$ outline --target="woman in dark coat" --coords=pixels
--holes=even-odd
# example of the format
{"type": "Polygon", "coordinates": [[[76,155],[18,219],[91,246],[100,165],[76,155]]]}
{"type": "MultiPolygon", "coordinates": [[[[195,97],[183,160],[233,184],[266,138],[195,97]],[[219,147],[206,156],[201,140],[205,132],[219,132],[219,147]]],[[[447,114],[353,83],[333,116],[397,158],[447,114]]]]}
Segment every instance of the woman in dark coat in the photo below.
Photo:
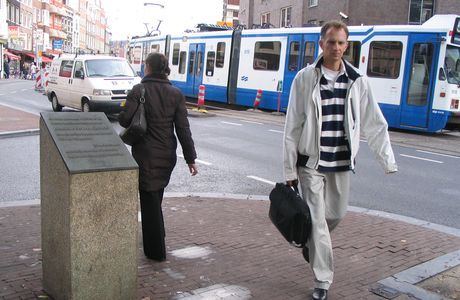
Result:
{"type": "Polygon", "coordinates": [[[148,258],[159,261],[166,260],[165,234],[163,217],[161,207],[164,189],[168,184],[177,159],[176,155],[177,141],[174,130],[182,147],[184,157],[192,176],[198,173],[195,163],[196,154],[188,120],[185,99],[180,90],[172,86],[167,77],[170,73],[167,58],[159,53],[150,53],[146,59],[145,64],[145,76],[139,85],[134,86],[128,95],[125,107],[119,116],[119,122],[122,127],[128,127],[137,107],[138,100],[141,94],[141,85],[145,86],[145,113],[148,127],[146,135],[137,143],[132,146],[132,154],[139,166],[139,183],[144,253],[148,258]]]}

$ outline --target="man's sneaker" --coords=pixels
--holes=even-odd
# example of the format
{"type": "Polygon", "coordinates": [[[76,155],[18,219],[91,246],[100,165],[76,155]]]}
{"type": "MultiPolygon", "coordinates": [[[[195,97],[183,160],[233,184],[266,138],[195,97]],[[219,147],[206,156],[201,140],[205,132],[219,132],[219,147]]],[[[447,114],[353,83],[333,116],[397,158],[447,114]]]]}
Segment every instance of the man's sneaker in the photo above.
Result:
{"type": "Polygon", "coordinates": [[[304,246],[302,250],[302,253],[305,260],[309,263],[309,250],[307,246],[304,246]]]}
{"type": "Polygon", "coordinates": [[[315,300],[327,300],[327,296],[328,290],[319,288],[315,288],[312,295],[312,299],[315,300]]]}

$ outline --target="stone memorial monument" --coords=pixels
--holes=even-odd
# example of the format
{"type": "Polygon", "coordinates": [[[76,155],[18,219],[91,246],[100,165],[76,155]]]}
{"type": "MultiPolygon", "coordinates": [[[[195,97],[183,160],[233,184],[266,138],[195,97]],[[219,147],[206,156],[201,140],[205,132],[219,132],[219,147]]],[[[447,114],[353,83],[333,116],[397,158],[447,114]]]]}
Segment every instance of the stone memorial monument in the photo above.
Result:
{"type": "Polygon", "coordinates": [[[42,257],[44,290],[55,299],[137,299],[138,207],[138,166],[108,120],[104,113],[61,112],[59,113],[41,113],[40,124],[40,162],[42,257]]]}

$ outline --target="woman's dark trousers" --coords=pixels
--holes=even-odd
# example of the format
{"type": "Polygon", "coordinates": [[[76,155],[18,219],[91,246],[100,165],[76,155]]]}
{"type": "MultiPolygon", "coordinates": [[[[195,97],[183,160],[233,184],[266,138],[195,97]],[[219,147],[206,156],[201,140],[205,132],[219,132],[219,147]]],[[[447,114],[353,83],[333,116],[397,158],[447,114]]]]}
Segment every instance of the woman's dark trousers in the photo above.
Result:
{"type": "Polygon", "coordinates": [[[142,220],[142,225],[143,247],[145,256],[153,260],[162,261],[166,259],[165,234],[164,223],[161,205],[163,197],[164,189],[156,191],[140,191],[141,216],[142,220]]]}

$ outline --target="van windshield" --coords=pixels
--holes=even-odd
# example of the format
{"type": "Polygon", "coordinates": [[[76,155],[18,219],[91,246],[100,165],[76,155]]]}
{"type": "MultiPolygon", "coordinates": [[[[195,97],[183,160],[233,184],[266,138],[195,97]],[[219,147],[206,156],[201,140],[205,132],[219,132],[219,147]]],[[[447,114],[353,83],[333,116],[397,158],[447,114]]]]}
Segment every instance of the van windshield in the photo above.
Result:
{"type": "Polygon", "coordinates": [[[86,63],[87,76],[90,77],[131,77],[136,76],[133,70],[126,60],[114,59],[97,59],[93,60],[87,60],[86,63]]]}

